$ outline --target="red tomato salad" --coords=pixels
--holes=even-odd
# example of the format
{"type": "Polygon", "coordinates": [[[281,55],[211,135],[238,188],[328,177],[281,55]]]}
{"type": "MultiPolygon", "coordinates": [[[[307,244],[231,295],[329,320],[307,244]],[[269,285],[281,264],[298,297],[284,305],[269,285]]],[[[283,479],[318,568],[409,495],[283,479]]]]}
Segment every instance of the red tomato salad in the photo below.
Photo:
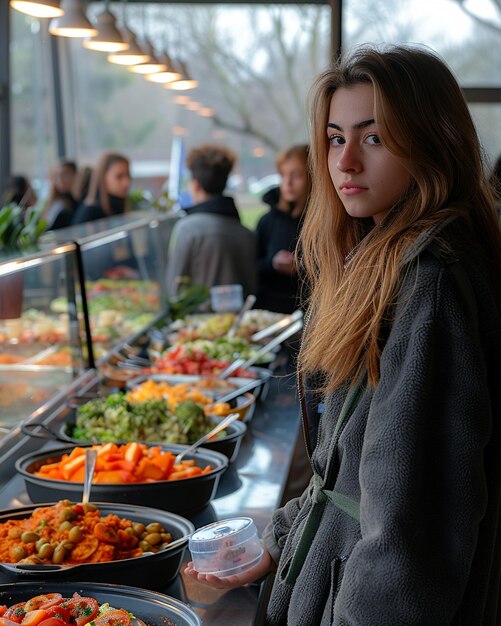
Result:
{"type": "Polygon", "coordinates": [[[71,598],[64,597],[59,593],[49,593],[36,596],[26,601],[9,606],[5,605],[0,606],[0,626],[85,626],[131,626],[134,616],[123,609],[117,609],[110,607],[107,603],[100,606],[95,598],[82,596],[75,592],[71,598]]]}

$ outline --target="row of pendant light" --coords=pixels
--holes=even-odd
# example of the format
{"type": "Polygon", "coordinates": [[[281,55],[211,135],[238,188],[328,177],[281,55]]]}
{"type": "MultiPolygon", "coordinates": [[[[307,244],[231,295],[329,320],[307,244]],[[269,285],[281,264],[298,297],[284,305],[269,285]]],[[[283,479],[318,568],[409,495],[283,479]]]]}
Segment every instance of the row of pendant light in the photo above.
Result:
{"type": "Polygon", "coordinates": [[[92,25],[85,14],[80,0],[10,0],[10,6],[14,9],[38,18],[52,18],[49,24],[49,32],[54,35],[77,38],[85,38],[83,45],[88,49],[110,53],[107,58],[109,62],[127,67],[129,71],[142,75],[151,82],[163,84],[167,88],[179,91],[193,89],[199,83],[190,77],[184,62],[178,60],[176,68],[166,51],[158,56],[148,40],[141,46],[132,30],[126,27],[120,31],[116,25],[116,18],[108,7],[109,0],[105,0],[105,9],[96,16],[96,28],[92,25]]]}

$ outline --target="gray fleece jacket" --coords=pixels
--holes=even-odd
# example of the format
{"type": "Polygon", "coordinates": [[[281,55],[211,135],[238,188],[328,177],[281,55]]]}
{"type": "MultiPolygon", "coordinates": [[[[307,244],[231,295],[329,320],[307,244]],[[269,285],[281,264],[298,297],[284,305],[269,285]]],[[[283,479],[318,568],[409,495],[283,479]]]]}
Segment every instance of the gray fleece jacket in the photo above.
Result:
{"type": "MultiPolygon", "coordinates": [[[[501,623],[501,611],[498,607],[501,560],[500,527],[501,489],[501,323],[481,264],[474,255],[461,260],[472,287],[477,307],[478,332],[448,264],[428,251],[426,240],[412,254],[381,360],[381,377],[376,389],[366,389],[341,435],[337,448],[339,472],[330,488],[360,503],[360,522],[328,501],[302,567],[294,585],[284,580],[312,504],[312,488],[275,513],[263,539],[278,568],[267,612],[267,624],[297,626],[494,626],[501,623]]],[[[327,397],[311,459],[316,472],[324,477],[336,423],[347,392],[340,389],[327,397]]]]}

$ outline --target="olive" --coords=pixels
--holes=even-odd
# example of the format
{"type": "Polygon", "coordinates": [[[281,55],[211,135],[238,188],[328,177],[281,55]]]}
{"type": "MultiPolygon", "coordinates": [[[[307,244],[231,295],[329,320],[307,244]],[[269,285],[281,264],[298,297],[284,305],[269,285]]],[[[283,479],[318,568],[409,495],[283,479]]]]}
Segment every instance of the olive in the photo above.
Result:
{"type": "Polygon", "coordinates": [[[43,537],[42,537],[37,541],[36,541],[35,545],[38,551],[40,551],[41,547],[46,544],[49,543],[47,539],[43,537]]]}
{"type": "Polygon", "coordinates": [[[69,506],[72,504],[70,500],[68,499],[63,499],[63,500],[59,502],[64,506],[68,507],[69,506]]]}
{"type": "Polygon", "coordinates": [[[85,513],[97,511],[97,506],[93,504],[89,503],[83,505],[84,511],[85,513]]]}
{"type": "Polygon", "coordinates": [[[172,541],[173,538],[171,534],[163,532],[162,534],[161,532],[161,538],[163,542],[168,542],[172,541]]]}
{"type": "Polygon", "coordinates": [[[132,526],[130,527],[125,528],[125,532],[129,534],[130,535],[135,535],[133,527],[132,526]]]}
{"type": "Polygon", "coordinates": [[[151,523],[146,526],[146,530],[150,533],[160,533],[164,531],[164,530],[160,523],[156,522],[152,522],[154,523],[151,523]]]}
{"type": "Polygon", "coordinates": [[[83,538],[83,534],[81,528],[77,526],[75,526],[69,531],[68,535],[68,539],[70,542],[77,543],[81,542],[83,538]]]}
{"type": "Polygon", "coordinates": [[[73,528],[73,526],[70,521],[65,521],[61,523],[59,527],[59,530],[63,531],[68,530],[68,531],[73,528]]]}
{"type": "Polygon", "coordinates": [[[8,531],[8,537],[12,539],[16,539],[20,537],[22,535],[23,531],[19,528],[10,528],[8,531]]]}
{"type": "Polygon", "coordinates": [[[70,552],[75,548],[75,544],[71,542],[66,540],[67,541],[63,541],[62,544],[66,551],[70,552]]]}
{"type": "Polygon", "coordinates": [[[65,548],[63,544],[58,544],[54,550],[54,552],[52,558],[53,563],[58,564],[60,564],[65,560],[66,556],[66,552],[65,548]]]}
{"type": "Polygon", "coordinates": [[[48,543],[45,543],[44,545],[40,547],[38,553],[38,557],[42,559],[50,559],[53,555],[55,548],[52,544],[48,543]]]}
{"type": "Polygon", "coordinates": [[[138,545],[144,552],[150,551],[151,549],[151,545],[147,542],[143,540],[141,541],[140,541],[138,545]]]}
{"type": "Polygon", "coordinates": [[[154,546],[162,542],[162,538],[159,532],[151,532],[143,539],[151,545],[154,546]]]}
{"type": "Polygon", "coordinates": [[[22,533],[21,537],[21,541],[25,542],[23,543],[35,542],[39,540],[40,536],[36,533],[32,531],[26,531],[22,533]]]}
{"type": "Polygon", "coordinates": [[[27,553],[25,549],[21,546],[14,546],[12,550],[12,555],[16,562],[27,557],[27,553]]]}
{"type": "Polygon", "coordinates": [[[136,536],[141,536],[143,532],[144,534],[145,529],[145,525],[141,523],[134,523],[132,527],[136,536]]]}
{"type": "Polygon", "coordinates": [[[63,521],[67,521],[72,520],[76,518],[76,514],[73,509],[69,508],[64,508],[60,513],[60,519],[63,521]]]}

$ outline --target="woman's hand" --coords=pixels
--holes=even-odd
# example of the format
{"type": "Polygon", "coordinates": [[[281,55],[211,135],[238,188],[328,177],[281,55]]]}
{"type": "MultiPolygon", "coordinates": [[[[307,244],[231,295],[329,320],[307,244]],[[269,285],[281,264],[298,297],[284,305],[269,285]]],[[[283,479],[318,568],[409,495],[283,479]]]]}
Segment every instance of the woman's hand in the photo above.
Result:
{"type": "Polygon", "coordinates": [[[231,589],[240,587],[252,583],[270,572],[272,567],[272,560],[267,550],[265,548],[263,555],[260,561],[254,566],[248,570],[239,574],[232,575],[225,577],[221,577],[211,574],[201,574],[194,569],[192,562],[189,562],[185,570],[185,574],[211,587],[218,589],[231,589]]]}
{"type": "Polygon", "coordinates": [[[282,273],[289,275],[295,275],[297,272],[294,253],[284,250],[279,250],[274,256],[272,260],[272,265],[275,270],[282,273]]]}

